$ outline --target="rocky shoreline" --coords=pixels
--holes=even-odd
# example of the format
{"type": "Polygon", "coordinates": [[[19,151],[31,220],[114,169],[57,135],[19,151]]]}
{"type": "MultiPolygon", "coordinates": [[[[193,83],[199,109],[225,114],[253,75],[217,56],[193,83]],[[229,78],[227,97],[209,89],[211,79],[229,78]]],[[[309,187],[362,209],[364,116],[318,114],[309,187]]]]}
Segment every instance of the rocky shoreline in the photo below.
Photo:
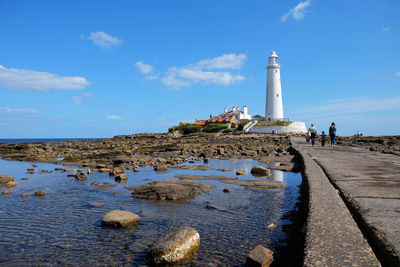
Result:
{"type": "Polygon", "coordinates": [[[0,155],[7,160],[46,162],[74,165],[80,167],[96,168],[100,165],[122,165],[129,170],[139,166],[155,166],[163,164],[175,165],[192,160],[211,158],[225,159],[232,158],[245,158],[258,159],[269,156],[273,151],[282,152],[290,146],[290,140],[288,136],[271,136],[252,134],[229,133],[181,135],[177,133],[162,133],[158,134],[141,134],[118,136],[108,139],[75,141],[28,143],[8,143],[0,144],[0,155]]]}

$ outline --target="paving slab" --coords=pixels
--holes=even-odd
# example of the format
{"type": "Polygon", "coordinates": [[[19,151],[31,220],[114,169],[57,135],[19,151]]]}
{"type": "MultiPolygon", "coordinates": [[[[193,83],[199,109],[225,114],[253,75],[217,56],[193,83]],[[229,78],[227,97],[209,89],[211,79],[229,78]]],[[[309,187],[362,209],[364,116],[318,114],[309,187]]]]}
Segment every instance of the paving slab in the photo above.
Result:
{"type": "Polygon", "coordinates": [[[324,173],[330,180],[333,185],[337,188],[363,233],[368,240],[379,260],[385,266],[400,266],[400,156],[375,152],[362,148],[347,146],[338,146],[334,147],[328,146],[322,147],[317,145],[313,147],[304,141],[304,138],[298,138],[294,137],[292,140],[293,145],[320,166],[324,173]]]}

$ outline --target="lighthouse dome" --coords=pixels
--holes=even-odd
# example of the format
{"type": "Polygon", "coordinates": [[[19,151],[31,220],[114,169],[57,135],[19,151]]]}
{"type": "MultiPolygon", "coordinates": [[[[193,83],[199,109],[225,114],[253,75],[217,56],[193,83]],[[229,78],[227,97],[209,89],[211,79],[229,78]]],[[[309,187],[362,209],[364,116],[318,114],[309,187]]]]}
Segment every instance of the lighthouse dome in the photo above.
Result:
{"type": "Polygon", "coordinates": [[[278,57],[275,51],[272,51],[269,57],[271,58],[272,57],[278,58],[278,57]]]}

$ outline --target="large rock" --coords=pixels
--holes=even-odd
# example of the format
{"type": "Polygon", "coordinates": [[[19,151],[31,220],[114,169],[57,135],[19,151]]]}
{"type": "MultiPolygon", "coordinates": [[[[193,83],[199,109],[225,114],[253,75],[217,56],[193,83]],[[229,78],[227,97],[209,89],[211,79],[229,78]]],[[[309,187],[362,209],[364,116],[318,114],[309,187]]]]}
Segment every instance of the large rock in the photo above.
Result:
{"type": "Polygon", "coordinates": [[[264,168],[260,166],[254,166],[251,170],[251,174],[254,176],[259,177],[270,176],[271,174],[269,169],[264,168]]]}
{"type": "Polygon", "coordinates": [[[14,181],[14,177],[13,176],[3,175],[0,174],[0,184],[5,184],[11,181],[14,181]]]}
{"type": "Polygon", "coordinates": [[[9,182],[4,185],[4,186],[8,188],[12,188],[18,186],[18,182],[10,181],[9,182]]]}
{"type": "Polygon", "coordinates": [[[176,263],[180,261],[197,249],[200,244],[200,236],[198,232],[192,228],[188,227],[182,227],[166,235],[155,242],[150,246],[146,256],[147,260],[150,264],[161,265],[176,263]]]}
{"type": "Polygon", "coordinates": [[[268,267],[273,261],[273,251],[270,250],[260,245],[258,245],[252,250],[250,252],[246,260],[246,262],[245,266],[248,267],[268,267]]]}
{"type": "Polygon", "coordinates": [[[130,227],[130,226],[139,224],[140,218],[137,214],[132,213],[128,211],[120,210],[112,210],[105,215],[102,220],[102,225],[104,226],[119,227],[130,227]]]}
{"type": "Polygon", "coordinates": [[[131,196],[142,199],[161,200],[175,200],[188,198],[193,197],[200,194],[209,192],[214,186],[206,183],[194,181],[184,180],[164,179],[166,180],[157,181],[142,185],[136,186],[127,187],[127,189],[133,191],[131,196]]]}
{"type": "Polygon", "coordinates": [[[120,175],[118,174],[123,174],[125,173],[125,169],[123,167],[119,166],[118,166],[116,167],[115,167],[111,170],[109,172],[110,175],[115,176],[120,175]]]}
{"type": "Polygon", "coordinates": [[[115,181],[125,181],[129,178],[128,177],[126,173],[120,173],[122,174],[117,174],[119,175],[115,176],[115,181]]]}
{"type": "Polygon", "coordinates": [[[154,169],[156,171],[167,171],[167,169],[168,169],[166,165],[158,165],[160,166],[155,166],[154,169]]]}

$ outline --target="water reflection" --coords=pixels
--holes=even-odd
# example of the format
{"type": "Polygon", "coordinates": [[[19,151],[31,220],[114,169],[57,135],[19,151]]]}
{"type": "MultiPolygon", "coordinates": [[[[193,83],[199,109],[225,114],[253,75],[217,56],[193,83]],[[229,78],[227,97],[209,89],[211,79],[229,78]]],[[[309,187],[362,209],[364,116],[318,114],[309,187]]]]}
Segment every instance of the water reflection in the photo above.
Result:
{"type": "Polygon", "coordinates": [[[157,239],[168,232],[184,225],[190,226],[199,231],[202,244],[191,260],[194,265],[235,265],[244,263],[247,253],[258,244],[273,248],[283,236],[282,225],[288,222],[279,220],[282,214],[294,206],[298,193],[297,186],[301,181],[301,174],[285,173],[273,170],[270,179],[282,181],[288,185],[287,189],[273,190],[266,192],[248,190],[240,186],[227,184],[216,181],[204,181],[217,187],[211,191],[190,200],[173,202],[162,202],[133,199],[124,186],[143,184],[151,181],[172,178],[176,175],[186,174],[235,176],[236,170],[246,170],[246,174],[238,178],[243,179],[254,179],[249,172],[254,165],[267,166],[252,160],[222,160],[210,159],[209,166],[215,169],[227,168],[230,172],[222,172],[214,170],[200,171],[176,169],[171,169],[163,173],[155,172],[152,168],[142,167],[139,172],[127,171],[128,179],[125,184],[116,183],[107,173],[93,172],[84,182],[66,176],[71,172],[58,172],[38,174],[37,170],[61,168],[65,166],[42,163],[36,163],[35,174],[26,174],[26,168],[32,168],[32,163],[0,160],[0,173],[14,176],[19,184],[11,195],[0,195],[0,265],[18,266],[23,265],[122,265],[126,264],[145,265],[145,252],[147,247],[157,239]],[[131,211],[141,216],[140,226],[122,230],[101,228],[101,217],[112,209],[122,209],[131,211]],[[45,197],[21,197],[22,193],[34,192],[42,189],[46,191],[45,197]],[[114,186],[105,191],[96,191],[93,182],[109,183],[114,186]],[[218,210],[206,209],[207,202],[222,209],[218,210]],[[266,228],[271,223],[278,224],[274,230],[266,228]],[[223,193],[223,188],[229,188],[231,193],[223,193]]]}

